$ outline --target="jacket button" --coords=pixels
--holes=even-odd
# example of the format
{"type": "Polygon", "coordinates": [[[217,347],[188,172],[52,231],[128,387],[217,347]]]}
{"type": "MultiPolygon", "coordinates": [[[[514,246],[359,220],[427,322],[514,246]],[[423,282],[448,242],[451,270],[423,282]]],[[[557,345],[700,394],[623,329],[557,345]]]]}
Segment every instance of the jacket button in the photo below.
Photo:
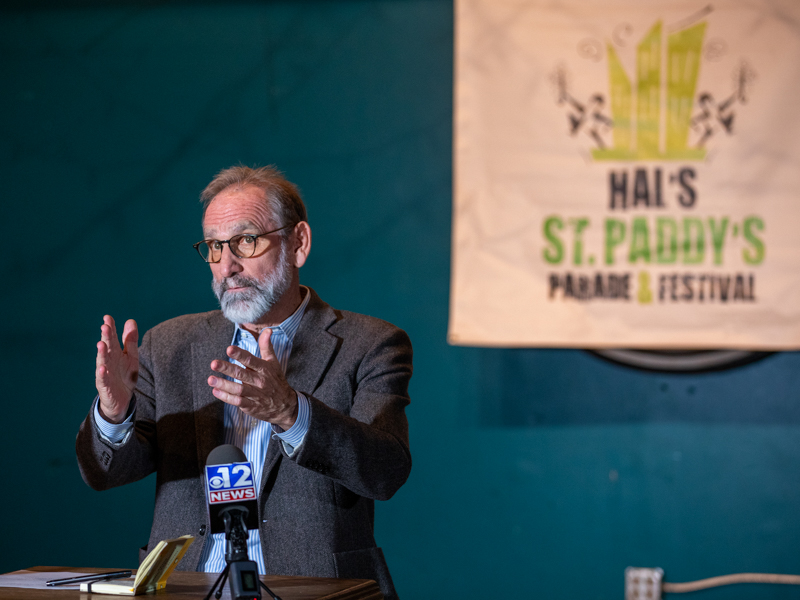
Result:
{"type": "Polygon", "coordinates": [[[200,536],[204,536],[206,532],[206,525],[204,524],[202,525],[201,525],[198,532],[200,536]]]}

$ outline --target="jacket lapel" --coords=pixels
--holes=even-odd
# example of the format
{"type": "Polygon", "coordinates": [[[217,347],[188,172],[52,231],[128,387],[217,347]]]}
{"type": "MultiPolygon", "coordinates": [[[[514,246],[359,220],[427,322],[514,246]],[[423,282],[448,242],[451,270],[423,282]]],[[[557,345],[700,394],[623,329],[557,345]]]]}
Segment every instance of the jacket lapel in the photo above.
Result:
{"type": "MultiPolygon", "coordinates": [[[[312,289],[308,287],[311,297],[293,341],[286,376],[288,382],[293,389],[311,396],[319,385],[338,348],[339,339],[326,330],[337,320],[336,312],[316,294],[312,289]]],[[[269,444],[262,477],[261,488],[262,494],[265,485],[281,454],[279,441],[273,440],[269,444]]]]}
{"type": "Polygon", "coordinates": [[[234,325],[223,317],[221,313],[217,312],[209,317],[206,323],[207,327],[204,340],[192,343],[192,383],[198,462],[202,471],[209,453],[216,447],[224,442],[224,404],[213,396],[207,382],[208,376],[212,374],[210,364],[212,360],[226,358],[225,350],[232,340],[234,325]]]}
{"type": "Polygon", "coordinates": [[[312,395],[319,385],[338,347],[339,339],[326,331],[337,319],[335,311],[325,303],[309,288],[312,296],[294,339],[287,370],[287,380],[294,390],[312,395]]]}

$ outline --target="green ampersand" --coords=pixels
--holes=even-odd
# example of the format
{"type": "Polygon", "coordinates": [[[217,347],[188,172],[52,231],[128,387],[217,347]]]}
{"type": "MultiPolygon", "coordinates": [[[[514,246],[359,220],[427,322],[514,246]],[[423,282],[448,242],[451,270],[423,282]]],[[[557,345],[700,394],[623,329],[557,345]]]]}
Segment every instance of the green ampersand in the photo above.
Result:
{"type": "Polygon", "coordinates": [[[649,272],[643,271],[639,273],[638,279],[639,283],[638,296],[638,300],[640,304],[647,304],[652,303],[653,299],[652,292],[650,288],[650,277],[649,272]]]}

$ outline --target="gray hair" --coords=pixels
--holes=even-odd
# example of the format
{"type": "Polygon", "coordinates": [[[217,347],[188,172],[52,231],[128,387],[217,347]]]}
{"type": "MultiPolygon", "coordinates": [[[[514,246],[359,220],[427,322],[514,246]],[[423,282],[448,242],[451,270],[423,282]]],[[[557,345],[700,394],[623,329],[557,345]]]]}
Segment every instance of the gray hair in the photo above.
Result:
{"type": "Polygon", "coordinates": [[[243,187],[249,185],[255,186],[264,192],[271,216],[277,227],[294,225],[302,221],[307,221],[307,215],[306,208],[297,187],[285,178],[283,174],[273,166],[269,166],[254,168],[240,165],[221,170],[207,186],[200,195],[200,200],[203,205],[203,217],[212,200],[222,191],[232,186],[243,187]]]}

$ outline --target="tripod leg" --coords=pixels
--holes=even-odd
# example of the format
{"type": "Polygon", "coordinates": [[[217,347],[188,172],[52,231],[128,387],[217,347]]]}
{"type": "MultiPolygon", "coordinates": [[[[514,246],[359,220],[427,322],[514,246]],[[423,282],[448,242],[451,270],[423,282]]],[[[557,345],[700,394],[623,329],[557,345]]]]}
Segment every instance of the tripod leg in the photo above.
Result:
{"type": "Polygon", "coordinates": [[[219,600],[223,592],[225,584],[228,578],[230,568],[230,564],[228,564],[222,573],[223,577],[221,582],[215,594],[215,599],[219,600]]]}
{"type": "MultiPolygon", "coordinates": [[[[203,600],[209,600],[214,591],[220,583],[223,579],[227,574],[229,567],[230,566],[226,565],[225,569],[221,572],[216,580],[203,600]]],[[[221,590],[222,586],[220,585],[219,589],[221,590]]]]}
{"type": "Polygon", "coordinates": [[[272,600],[283,600],[273,592],[271,590],[264,582],[259,579],[259,583],[262,588],[274,599],[272,600]]]}

